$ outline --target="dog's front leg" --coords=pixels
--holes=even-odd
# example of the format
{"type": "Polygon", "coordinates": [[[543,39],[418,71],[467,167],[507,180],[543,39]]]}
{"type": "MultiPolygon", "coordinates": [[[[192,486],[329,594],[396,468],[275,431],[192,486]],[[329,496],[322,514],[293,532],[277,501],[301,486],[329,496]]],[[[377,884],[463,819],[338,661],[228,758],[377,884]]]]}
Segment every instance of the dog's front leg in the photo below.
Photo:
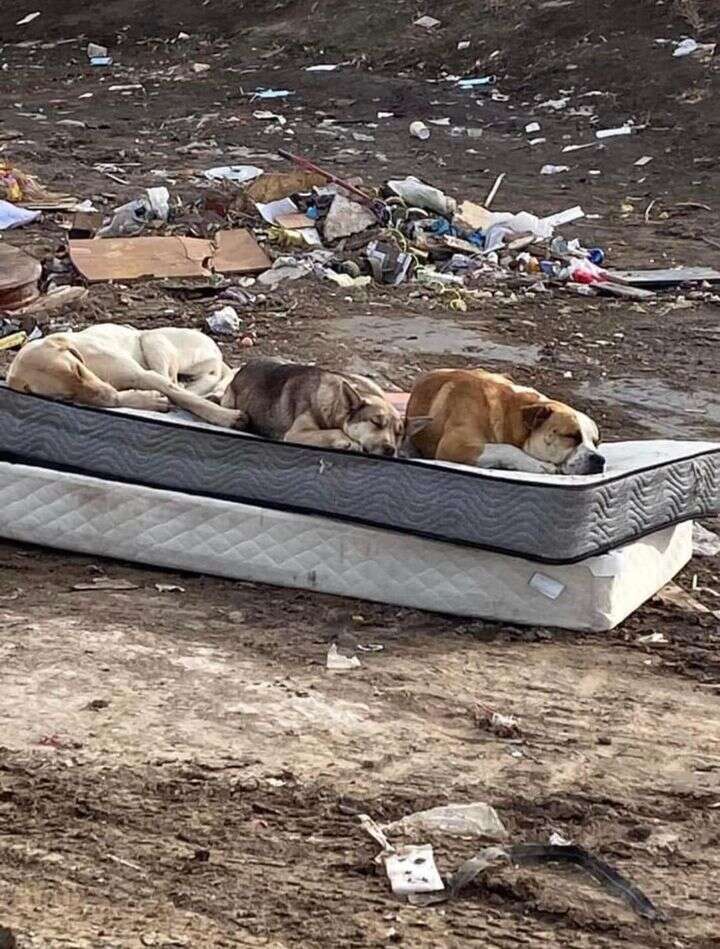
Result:
{"type": "Polygon", "coordinates": [[[345,450],[362,451],[361,446],[350,438],[340,429],[319,430],[315,429],[299,429],[292,427],[285,435],[283,439],[285,442],[345,450]]]}
{"type": "Polygon", "coordinates": [[[552,464],[540,461],[530,456],[517,447],[506,444],[487,444],[475,462],[475,466],[480,468],[519,471],[536,474],[558,474],[558,467],[552,464]]]}

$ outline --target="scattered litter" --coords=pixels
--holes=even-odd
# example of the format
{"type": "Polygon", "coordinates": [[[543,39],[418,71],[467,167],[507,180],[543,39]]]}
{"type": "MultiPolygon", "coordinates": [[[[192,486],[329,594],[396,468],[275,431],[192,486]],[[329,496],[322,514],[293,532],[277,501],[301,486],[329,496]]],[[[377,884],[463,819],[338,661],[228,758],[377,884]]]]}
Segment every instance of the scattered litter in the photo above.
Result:
{"type": "Polygon", "coordinates": [[[507,831],[494,808],[484,802],[467,804],[452,804],[414,813],[385,826],[384,830],[391,833],[413,833],[417,832],[432,833],[442,833],[452,836],[470,836],[501,840],[507,838],[507,831]]]}
{"type": "Polygon", "coordinates": [[[144,231],[149,225],[166,222],[169,214],[169,193],[167,188],[161,186],[147,189],[144,196],[117,208],[111,220],[108,224],[97,230],[96,236],[100,238],[127,237],[138,235],[144,231]]]}
{"type": "Polygon", "coordinates": [[[568,153],[576,151],[582,150],[593,147],[597,147],[595,142],[591,142],[589,143],[578,144],[572,145],[567,145],[562,149],[562,153],[568,153]]]}
{"type": "Polygon", "coordinates": [[[643,288],[667,288],[681,285],[687,283],[720,283],[720,273],[712,268],[698,267],[677,267],[677,268],[642,270],[608,271],[610,278],[632,286],[643,288]]]}
{"type": "Polygon", "coordinates": [[[444,890],[444,885],[435,864],[432,845],[420,845],[403,847],[385,857],[385,867],[393,893],[399,896],[406,896],[412,894],[434,893],[444,890]]]}
{"type": "MultiPolygon", "coordinates": [[[[673,606],[687,612],[709,614],[712,612],[708,608],[689,593],[678,585],[671,581],[657,593],[655,599],[666,605],[673,606]]],[[[719,615],[717,611],[714,615],[719,615]]]]}
{"type": "Polygon", "coordinates": [[[566,107],[570,101],[568,97],[563,97],[553,100],[547,100],[539,104],[536,108],[545,109],[549,109],[555,111],[560,111],[566,107]]]}
{"type": "Polygon", "coordinates": [[[314,274],[314,266],[310,261],[301,259],[297,260],[292,256],[278,257],[273,263],[271,268],[267,270],[258,277],[258,283],[264,287],[274,289],[286,280],[297,280],[314,274]]]}
{"type": "Polygon", "coordinates": [[[495,84],[497,77],[494,75],[487,75],[489,76],[464,78],[458,80],[458,86],[463,90],[467,90],[479,87],[491,86],[495,84]]]}
{"type": "Polygon", "coordinates": [[[228,305],[216,311],[206,318],[206,323],[211,332],[222,335],[236,336],[241,326],[241,321],[237,313],[233,307],[228,305]]]}
{"type": "Polygon", "coordinates": [[[327,669],[336,672],[344,672],[360,667],[361,663],[357,656],[347,657],[338,652],[337,646],[334,642],[330,647],[327,655],[326,664],[327,669]]]}
{"type": "Polygon", "coordinates": [[[652,156],[643,156],[637,160],[634,164],[637,167],[644,167],[654,160],[652,156]]]}
{"type": "Polygon", "coordinates": [[[478,702],[473,709],[473,716],[477,725],[492,732],[499,737],[507,739],[514,739],[520,737],[521,731],[518,721],[515,717],[501,714],[490,707],[478,702]]]}
{"type": "Polygon", "coordinates": [[[41,15],[41,11],[37,11],[27,15],[19,21],[16,21],[16,26],[25,25],[31,22],[41,15]]]}
{"type": "Polygon", "coordinates": [[[256,179],[245,189],[245,193],[252,202],[264,204],[279,200],[293,194],[308,192],[314,188],[325,183],[325,178],[319,174],[302,171],[276,172],[264,174],[256,179]]]}
{"type": "Polygon", "coordinates": [[[384,651],[385,647],[383,644],[377,643],[370,643],[366,644],[358,644],[358,650],[364,652],[372,652],[372,653],[384,651]]]}
{"type": "Polygon", "coordinates": [[[339,193],[335,196],[325,219],[324,228],[324,234],[326,241],[332,242],[340,238],[350,236],[361,232],[377,223],[377,218],[369,209],[339,193]]]}
{"type": "Polygon", "coordinates": [[[414,21],[414,25],[430,30],[431,30],[440,25],[441,21],[428,15],[424,15],[414,21]]]}
{"type": "Polygon", "coordinates": [[[230,166],[220,166],[208,169],[203,172],[203,176],[210,180],[221,180],[230,181],[235,183],[242,184],[252,180],[263,174],[263,169],[250,165],[234,165],[230,166]]]}
{"type": "Polygon", "coordinates": [[[131,280],[155,277],[209,277],[212,272],[253,274],[270,268],[270,261],[249,231],[243,230],[218,231],[214,242],[202,239],[172,236],[161,237],[113,238],[102,240],[81,240],[68,242],[71,261],[85,279],[92,283],[113,280],[131,280]]]}
{"type": "Polygon", "coordinates": [[[196,62],[192,64],[192,71],[197,74],[202,74],[209,71],[211,68],[210,64],[196,62]]]}
{"type": "Polygon", "coordinates": [[[637,643],[642,644],[653,645],[666,644],[669,642],[663,633],[659,632],[648,634],[637,638],[637,643]]]}
{"type": "Polygon", "coordinates": [[[601,129],[596,131],[595,136],[596,138],[601,140],[607,138],[632,134],[633,129],[628,124],[620,127],[608,129],[601,129]]]}
{"type": "Polygon", "coordinates": [[[285,126],[287,122],[285,117],[267,110],[257,110],[253,112],[253,117],[259,120],[272,121],[276,121],[281,126],[285,126]]]}
{"type": "Polygon", "coordinates": [[[431,132],[427,125],[421,121],[418,120],[411,123],[409,127],[409,131],[412,136],[426,142],[430,138],[431,132]]]}
{"type": "Polygon", "coordinates": [[[98,577],[89,582],[85,582],[77,583],[72,586],[72,590],[77,591],[93,591],[97,590],[108,591],[119,591],[139,589],[139,585],[128,580],[120,579],[114,579],[103,577],[98,577]]]}
{"type": "Polygon", "coordinates": [[[184,587],[174,584],[170,584],[156,583],[155,587],[157,591],[162,593],[171,592],[178,592],[182,593],[186,592],[184,587]]]}
{"type": "Polygon", "coordinates": [[[39,296],[39,282],[42,272],[42,266],[39,261],[22,250],[2,241],[0,245],[0,310],[16,310],[30,303],[39,296]]]}
{"type": "Polygon", "coordinates": [[[349,274],[340,272],[336,272],[326,267],[324,271],[324,276],[341,287],[349,289],[355,289],[366,286],[372,282],[371,277],[367,275],[353,276],[349,274]]]}
{"type": "Polygon", "coordinates": [[[552,846],[572,846],[572,841],[566,838],[558,832],[552,832],[549,838],[549,844],[552,846]]]}
{"type": "Polygon", "coordinates": [[[485,200],[484,207],[489,208],[496,196],[506,176],[504,172],[498,175],[492,187],[485,200]]]}
{"type": "Polygon", "coordinates": [[[453,215],[457,207],[457,203],[454,199],[447,196],[440,190],[424,183],[414,176],[409,176],[404,179],[388,180],[387,185],[390,190],[401,198],[410,206],[422,208],[447,216],[453,215]]]}
{"type": "Polygon", "coordinates": [[[696,556],[715,556],[720,554],[720,536],[709,530],[699,523],[694,521],[692,538],[693,542],[693,554],[696,556]]]}
{"type": "Polygon", "coordinates": [[[547,164],[542,167],[540,174],[543,175],[553,175],[566,172],[570,170],[569,166],[563,165],[559,165],[547,164]]]}
{"type": "Polygon", "coordinates": [[[77,199],[70,195],[47,191],[38,181],[35,177],[0,158],[0,197],[10,202],[21,206],[29,210],[74,210],[77,204],[77,199]]]}
{"type": "Polygon", "coordinates": [[[338,70],[341,68],[339,64],[319,64],[304,68],[306,72],[330,72],[338,70]]]}
{"type": "Polygon", "coordinates": [[[449,879],[447,888],[443,893],[411,898],[414,905],[427,905],[453,900],[483,872],[508,862],[522,866],[536,866],[557,863],[570,864],[584,870],[604,887],[611,894],[621,899],[640,916],[655,921],[667,921],[667,916],[652,903],[642,891],[607,863],[595,857],[582,847],[570,844],[517,844],[506,847],[496,847],[484,848],[478,855],[463,863],[449,879]]]}
{"type": "Polygon", "coordinates": [[[284,98],[295,94],[294,91],[284,90],[265,89],[263,90],[258,90],[252,94],[252,100],[259,99],[267,99],[284,98]]]}
{"type": "Polygon", "coordinates": [[[298,206],[288,197],[284,197],[266,203],[256,202],[256,207],[261,216],[266,222],[274,225],[277,224],[280,217],[297,214],[299,210],[298,206]]]}
{"type": "Polygon", "coordinates": [[[41,212],[37,211],[30,211],[15,205],[7,201],[0,199],[0,230],[11,229],[23,226],[36,220],[40,217],[41,212]]]}
{"type": "Polygon", "coordinates": [[[465,40],[463,41],[459,41],[457,45],[457,49],[458,51],[462,51],[470,47],[470,42],[469,40],[465,40]]]}
{"type": "Polygon", "coordinates": [[[525,126],[525,132],[529,134],[539,132],[541,128],[540,123],[536,122],[532,122],[525,126]]]}
{"type": "Polygon", "coordinates": [[[717,44],[713,43],[700,44],[695,40],[691,38],[686,39],[677,44],[672,57],[679,58],[684,57],[699,52],[707,56],[712,56],[714,55],[717,44]]]}

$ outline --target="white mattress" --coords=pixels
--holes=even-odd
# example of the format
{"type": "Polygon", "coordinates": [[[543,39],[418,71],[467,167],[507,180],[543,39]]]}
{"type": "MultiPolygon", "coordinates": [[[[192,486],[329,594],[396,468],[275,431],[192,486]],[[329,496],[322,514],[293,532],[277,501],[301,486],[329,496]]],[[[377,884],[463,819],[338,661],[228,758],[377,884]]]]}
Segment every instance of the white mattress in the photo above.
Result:
{"type": "Polygon", "coordinates": [[[368,599],[408,607],[517,623],[596,631],[612,628],[664,585],[686,564],[692,554],[691,521],[660,530],[632,543],[576,564],[551,566],[514,557],[382,529],[360,526],[319,516],[266,509],[247,504],[4,462],[0,464],[0,537],[57,548],[195,572],[368,599]]]}

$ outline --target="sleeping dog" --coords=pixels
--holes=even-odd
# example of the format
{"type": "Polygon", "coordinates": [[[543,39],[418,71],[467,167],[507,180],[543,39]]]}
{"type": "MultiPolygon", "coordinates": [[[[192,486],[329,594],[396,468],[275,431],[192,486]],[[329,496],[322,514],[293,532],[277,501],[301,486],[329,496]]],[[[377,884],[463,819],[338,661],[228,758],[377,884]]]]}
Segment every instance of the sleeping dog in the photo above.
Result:
{"type": "Polygon", "coordinates": [[[237,372],[225,391],[220,405],[240,413],[242,417],[236,426],[255,434],[301,444],[356,451],[385,456],[395,456],[403,435],[403,421],[396,409],[386,400],[381,389],[368,379],[361,376],[328,371],[315,366],[286,363],[276,359],[260,358],[252,360],[237,372]]]}
{"type": "Polygon", "coordinates": [[[595,474],[604,471],[605,460],[596,450],[600,440],[598,427],[589,417],[565,404],[548,398],[533,389],[517,385],[506,377],[479,369],[446,369],[429,372],[418,380],[411,393],[406,412],[406,427],[402,453],[411,456],[442,460],[481,467],[522,471],[534,473],[595,474]]]}
{"type": "Polygon", "coordinates": [[[7,378],[8,386],[17,391],[99,407],[128,407],[153,411],[167,411],[172,403],[215,425],[232,427],[238,422],[239,414],[210,401],[208,397],[224,388],[232,374],[214,340],[197,330],[171,327],[142,331],[130,326],[109,323],[91,326],[79,332],[58,333],[29,343],[21,349],[11,364],[7,378]]]}

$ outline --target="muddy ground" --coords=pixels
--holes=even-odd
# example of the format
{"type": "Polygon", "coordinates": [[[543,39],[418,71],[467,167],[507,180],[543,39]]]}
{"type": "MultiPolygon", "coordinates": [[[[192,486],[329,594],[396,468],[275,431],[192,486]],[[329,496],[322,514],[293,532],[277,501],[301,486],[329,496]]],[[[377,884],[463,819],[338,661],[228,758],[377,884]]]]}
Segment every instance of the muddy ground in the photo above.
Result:
{"type": "MultiPolygon", "coordinates": [[[[69,947],[495,945],[706,947],[717,945],[720,735],[717,728],[720,635],[716,618],[653,601],[612,634],[586,636],[468,621],[310,594],[159,571],[2,542],[0,549],[0,858],[0,924],[13,927],[20,949],[69,947]],[[665,924],[646,923],[575,873],[505,869],[488,875],[452,906],[421,910],[394,900],[355,815],[366,811],[382,822],[439,803],[475,800],[495,805],[514,840],[543,840],[557,830],[619,867],[671,915],[665,924]],[[350,675],[332,676],[323,668],[328,645],[337,638],[345,647],[380,643],[350,675]],[[477,701],[520,718],[520,739],[503,740],[478,727],[472,712],[477,701]],[[131,581],[133,589],[89,594],[72,587],[99,575],[131,581]],[[639,636],[663,632],[667,645],[642,646],[639,636]]],[[[357,4],[339,18],[323,3],[172,5],[42,3],[42,16],[27,26],[1,28],[0,153],[39,174],[44,183],[111,208],[150,185],[165,184],[189,206],[203,191],[196,170],[242,160],[280,169],[274,150],[284,145],[373,185],[397,174],[416,173],[456,195],[481,201],[498,172],[507,173],[496,207],[548,213],[580,202],[588,215],[570,234],[605,248],[612,266],[718,264],[717,61],[676,60],[658,38],[709,40],[717,27],[717,4],[407,4],[357,4]],[[440,79],[443,70],[497,72],[503,101],[470,97],[440,79]],[[284,128],[254,118],[247,92],[260,86],[292,89],[295,96],[268,104],[289,120],[284,128]],[[631,120],[643,128],[633,135],[563,156],[561,146],[592,141],[593,130],[631,120]],[[407,137],[409,121],[443,117],[484,133],[473,139],[438,125],[426,144],[407,137]],[[107,41],[117,62],[110,73],[89,68],[82,48],[87,39],[107,41]],[[432,35],[407,25],[421,11],[445,21],[432,35]],[[337,73],[307,74],[302,67],[320,62],[350,62],[337,73]],[[539,120],[546,143],[528,146],[524,125],[539,120]],[[561,176],[538,175],[548,161],[572,166],[561,176]],[[570,102],[558,113],[538,106],[567,93],[570,102]],[[169,43],[184,28],[191,39],[169,43]]],[[[557,293],[533,298],[492,297],[463,315],[415,287],[344,292],[308,281],[283,287],[243,319],[255,349],[370,373],[388,387],[404,389],[422,368],[483,363],[573,402],[597,416],[606,436],[717,438],[720,424],[719,304],[675,294],[641,305],[557,293]]],[[[202,327],[213,301],[158,283],[92,287],[87,303],[60,318],[74,327],[112,318],[145,327],[173,323],[202,327]]],[[[710,609],[717,609],[719,558],[695,559],[678,580],[710,609]]],[[[64,239],[60,216],[46,215],[40,223],[3,237],[44,257],[64,239]]],[[[440,871],[451,871],[478,844],[433,837],[440,871]]],[[[248,351],[223,342],[228,361],[240,365],[248,351]]]]}

